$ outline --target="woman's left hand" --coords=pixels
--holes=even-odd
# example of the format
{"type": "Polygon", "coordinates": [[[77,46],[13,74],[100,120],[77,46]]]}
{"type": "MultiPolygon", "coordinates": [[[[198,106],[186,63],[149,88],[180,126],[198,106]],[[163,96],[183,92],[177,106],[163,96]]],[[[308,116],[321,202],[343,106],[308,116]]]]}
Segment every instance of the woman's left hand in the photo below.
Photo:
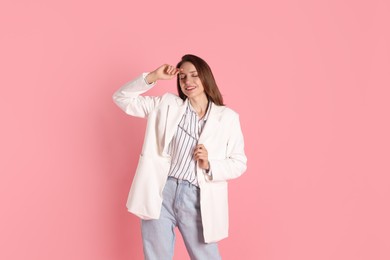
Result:
{"type": "Polygon", "coordinates": [[[207,150],[203,144],[199,144],[195,147],[194,152],[194,157],[197,162],[198,162],[198,166],[202,169],[208,170],[209,168],[208,154],[207,150]]]}

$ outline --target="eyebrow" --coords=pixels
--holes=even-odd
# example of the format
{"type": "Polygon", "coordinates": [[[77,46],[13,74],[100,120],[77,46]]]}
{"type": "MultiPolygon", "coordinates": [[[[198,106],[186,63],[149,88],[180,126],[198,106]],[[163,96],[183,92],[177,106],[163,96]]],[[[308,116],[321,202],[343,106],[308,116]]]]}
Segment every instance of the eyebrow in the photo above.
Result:
{"type": "MultiPolygon", "coordinates": [[[[188,73],[197,73],[197,71],[191,71],[188,73]]],[[[178,74],[186,74],[182,72],[181,72],[178,74]]]]}

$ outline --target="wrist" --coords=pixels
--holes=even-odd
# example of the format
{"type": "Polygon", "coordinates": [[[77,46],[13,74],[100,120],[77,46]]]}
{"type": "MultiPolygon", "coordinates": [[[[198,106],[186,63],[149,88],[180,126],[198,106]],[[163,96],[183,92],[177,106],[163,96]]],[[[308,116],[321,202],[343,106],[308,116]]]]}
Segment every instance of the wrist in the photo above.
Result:
{"type": "Polygon", "coordinates": [[[208,161],[207,165],[208,166],[204,169],[206,173],[209,173],[210,169],[210,164],[208,161]]]}
{"type": "Polygon", "coordinates": [[[157,81],[157,78],[154,72],[155,71],[151,72],[145,77],[145,81],[149,84],[151,84],[157,81]]]}

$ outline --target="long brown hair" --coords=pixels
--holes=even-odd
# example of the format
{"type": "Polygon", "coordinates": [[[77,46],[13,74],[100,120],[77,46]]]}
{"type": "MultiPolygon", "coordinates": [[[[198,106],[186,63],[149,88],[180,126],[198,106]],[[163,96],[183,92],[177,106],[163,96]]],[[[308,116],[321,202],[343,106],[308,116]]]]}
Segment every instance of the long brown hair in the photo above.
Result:
{"type": "MultiPolygon", "coordinates": [[[[203,59],[191,54],[187,54],[182,57],[181,61],[177,64],[176,68],[180,68],[181,65],[185,62],[189,62],[193,64],[197,71],[200,79],[203,85],[205,93],[208,99],[217,105],[223,106],[223,99],[217,85],[210,67],[203,59]]],[[[178,93],[181,99],[185,100],[187,97],[182,91],[180,85],[180,78],[178,74],[177,81],[177,87],[178,93]]]]}

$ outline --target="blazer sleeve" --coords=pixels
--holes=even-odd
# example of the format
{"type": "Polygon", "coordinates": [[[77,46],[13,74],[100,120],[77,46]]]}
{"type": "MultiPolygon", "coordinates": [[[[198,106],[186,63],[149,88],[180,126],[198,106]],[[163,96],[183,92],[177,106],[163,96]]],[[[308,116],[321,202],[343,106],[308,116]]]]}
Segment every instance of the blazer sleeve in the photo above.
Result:
{"type": "Polygon", "coordinates": [[[244,151],[244,138],[242,132],[238,114],[233,117],[233,120],[229,126],[231,133],[228,140],[227,147],[227,155],[225,159],[221,160],[210,160],[210,170],[212,174],[208,180],[214,182],[217,181],[225,181],[236,178],[240,176],[246,171],[247,167],[247,158],[244,151]]]}
{"type": "Polygon", "coordinates": [[[148,73],[143,73],[138,77],[124,85],[113,94],[113,100],[126,114],[137,117],[146,118],[153,109],[158,106],[161,101],[161,97],[140,96],[145,92],[152,88],[156,83],[148,84],[145,79],[148,73]]]}

